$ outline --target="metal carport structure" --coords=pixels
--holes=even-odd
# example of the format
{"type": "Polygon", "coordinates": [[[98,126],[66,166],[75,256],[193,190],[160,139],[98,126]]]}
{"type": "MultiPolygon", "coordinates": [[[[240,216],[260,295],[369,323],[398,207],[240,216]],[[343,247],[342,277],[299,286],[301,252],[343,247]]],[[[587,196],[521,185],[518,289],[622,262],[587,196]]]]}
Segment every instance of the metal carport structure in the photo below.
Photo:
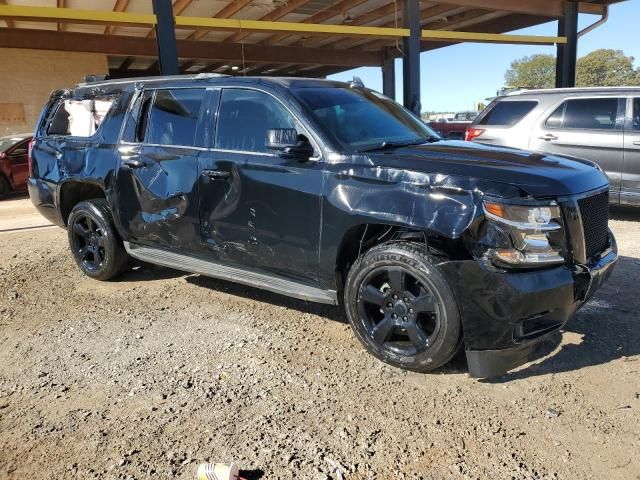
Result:
{"type": "Polygon", "coordinates": [[[401,57],[403,61],[404,105],[416,112],[420,111],[420,52],[463,42],[490,42],[558,45],[557,86],[574,85],[578,30],[578,12],[607,16],[609,5],[619,0],[596,0],[587,2],[522,0],[219,0],[42,0],[39,6],[28,0],[0,0],[0,18],[6,25],[0,29],[0,47],[92,52],[108,54],[110,75],[116,77],[143,75],[210,72],[258,75],[287,75],[320,77],[362,66],[378,66],[382,68],[384,94],[395,95],[394,59],[401,57]],[[558,20],[558,35],[550,37],[503,34],[510,31],[552,21],[558,20]]]}

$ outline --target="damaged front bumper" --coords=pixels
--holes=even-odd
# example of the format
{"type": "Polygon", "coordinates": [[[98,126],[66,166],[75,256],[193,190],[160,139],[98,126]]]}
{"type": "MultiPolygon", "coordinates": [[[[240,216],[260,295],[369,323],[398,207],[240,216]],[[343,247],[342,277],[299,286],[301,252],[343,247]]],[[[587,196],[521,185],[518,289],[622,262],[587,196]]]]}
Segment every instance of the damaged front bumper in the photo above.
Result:
{"type": "Polygon", "coordinates": [[[532,359],[540,342],[558,333],[564,325],[609,277],[617,260],[617,247],[612,234],[610,248],[589,265],[561,266],[540,270],[518,272],[499,270],[480,261],[470,260],[448,262],[440,266],[454,287],[461,314],[469,372],[472,377],[485,378],[498,376],[532,359]]]}

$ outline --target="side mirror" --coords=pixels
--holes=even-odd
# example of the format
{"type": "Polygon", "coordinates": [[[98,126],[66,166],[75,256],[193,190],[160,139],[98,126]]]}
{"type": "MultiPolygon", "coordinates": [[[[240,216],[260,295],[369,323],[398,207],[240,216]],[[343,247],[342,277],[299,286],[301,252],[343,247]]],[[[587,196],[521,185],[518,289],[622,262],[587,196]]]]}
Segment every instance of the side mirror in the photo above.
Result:
{"type": "Polygon", "coordinates": [[[297,133],[296,129],[282,128],[267,130],[267,138],[266,145],[267,149],[278,151],[278,155],[283,158],[297,159],[303,161],[307,160],[314,155],[314,149],[309,140],[306,136],[297,133]]]}

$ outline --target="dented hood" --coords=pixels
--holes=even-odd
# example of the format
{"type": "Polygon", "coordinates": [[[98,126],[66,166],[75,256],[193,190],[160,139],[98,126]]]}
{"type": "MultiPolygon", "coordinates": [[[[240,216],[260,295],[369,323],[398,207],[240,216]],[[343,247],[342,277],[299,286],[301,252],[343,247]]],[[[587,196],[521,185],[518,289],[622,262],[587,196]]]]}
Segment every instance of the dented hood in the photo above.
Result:
{"type": "Polygon", "coordinates": [[[513,185],[518,187],[535,197],[563,196],[580,193],[600,188],[607,184],[607,179],[603,172],[594,164],[587,161],[520,150],[459,141],[442,141],[430,144],[405,147],[378,152],[368,153],[369,157],[375,166],[459,176],[480,178],[513,185]]]}

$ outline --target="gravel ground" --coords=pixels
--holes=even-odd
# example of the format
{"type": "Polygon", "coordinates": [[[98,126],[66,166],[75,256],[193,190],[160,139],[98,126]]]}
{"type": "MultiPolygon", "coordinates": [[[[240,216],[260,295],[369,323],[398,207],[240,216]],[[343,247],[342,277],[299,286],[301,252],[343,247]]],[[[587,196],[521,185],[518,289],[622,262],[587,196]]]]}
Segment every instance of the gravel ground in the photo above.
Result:
{"type": "Polygon", "coordinates": [[[638,328],[640,257],[639,213],[617,212],[612,225],[619,242],[621,258],[612,280],[579,312],[550,356],[488,383],[468,378],[463,355],[435,374],[409,373],[383,365],[361,349],[338,309],[306,303],[225,282],[149,266],[132,271],[114,283],[99,283],[80,274],[68,252],[65,231],[56,229],[2,233],[0,241],[0,479],[191,478],[198,462],[236,461],[248,479],[401,479],[484,478],[640,479],[640,332],[638,328]]]}

